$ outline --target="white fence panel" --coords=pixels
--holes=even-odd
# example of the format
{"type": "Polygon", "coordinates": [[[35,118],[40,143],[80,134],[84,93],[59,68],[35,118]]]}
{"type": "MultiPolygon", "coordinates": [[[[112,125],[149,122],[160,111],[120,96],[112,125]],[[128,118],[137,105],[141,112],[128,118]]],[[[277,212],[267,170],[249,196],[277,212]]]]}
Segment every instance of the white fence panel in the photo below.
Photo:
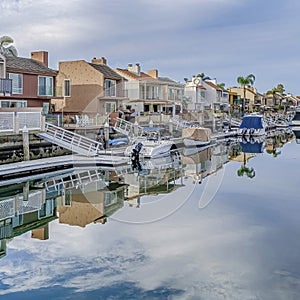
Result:
{"type": "Polygon", "coordinates": [[[17,114],[19,122],[19,129],[22,131],[25,126],[29,130],[41,130],[42,123],[41,118],[41,113],[39,112],[18,112],[17,114]]]}
{"type": "Polygon", "coordinates": [[[14,119],[15,117],[14,112],[0,112],[0,132],[10,132],[14,131],[15,120],[14,119]]]}

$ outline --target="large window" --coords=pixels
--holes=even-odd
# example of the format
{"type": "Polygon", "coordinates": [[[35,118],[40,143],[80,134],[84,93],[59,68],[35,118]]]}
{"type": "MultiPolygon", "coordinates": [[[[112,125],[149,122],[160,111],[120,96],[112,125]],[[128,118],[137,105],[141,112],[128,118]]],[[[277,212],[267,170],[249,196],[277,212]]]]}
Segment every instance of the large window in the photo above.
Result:
{"type": "Polygon", "coordinates": [[[9,73],[9,79],[12,79],[12,94],[23,94],[23,75],[21,74],[13,73],[9,73]]]}
{"type": "Polygon", "coordinates": [[[71,83],[69,79],[65,79],[64,81],[64,85],[63,96],[66,97],[70,97],[71,95],[71,83]]]}
{"type": "Polygon", "coordinates": [[[41,96],[53,96],[53,77],[41,76],[39,76],[38,79],[38,95],[41,96]]]}
{"type": "Polygon", "coordinates": [[[116,80],[106,79],[105,80],[105,96],[114,97],[116,96],[116,80]]]}
{"type": "Polygon", "coordinates": [[[116,111],[116,103],[114,102],[106,102],[105,105],[105,111],[106,113],[110,113],[116,111]]]}
{"type": "Polygon", "coordinates": [[[0,108],[10,108],[14,107],[19,108],[27,107],[27,101],[25,100],[0,100],[0,108]]]}

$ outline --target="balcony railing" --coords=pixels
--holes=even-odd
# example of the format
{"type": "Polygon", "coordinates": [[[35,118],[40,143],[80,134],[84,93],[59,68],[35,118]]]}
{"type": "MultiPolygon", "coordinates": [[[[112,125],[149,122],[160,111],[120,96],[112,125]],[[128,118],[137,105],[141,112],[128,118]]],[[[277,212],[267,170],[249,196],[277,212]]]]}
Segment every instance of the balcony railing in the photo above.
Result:
{"type": "Polygon", "coordinates": [[[114,87],[110,87],[112,88],[108,88],[104,90],[104,93],[105,97],[128,97],[128,90],[119,90],[114,87]]]}
{"type": "Polygon", "coordinates": [[[12,79],[6,79],[0,78],[0,94],[3,94],[4,96],[8,94],[9,95],[13,94],[12,93],[12,79]]]}

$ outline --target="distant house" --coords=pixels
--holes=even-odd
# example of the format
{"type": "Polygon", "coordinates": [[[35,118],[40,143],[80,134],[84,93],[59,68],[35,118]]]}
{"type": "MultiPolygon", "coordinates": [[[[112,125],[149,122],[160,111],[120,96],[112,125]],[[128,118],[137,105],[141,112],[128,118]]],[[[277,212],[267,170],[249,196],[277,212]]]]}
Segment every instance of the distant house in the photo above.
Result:
{"type": "Polygon", "coordinates": [[[217,85],[216,80],[205,80],[197,76],[193,76],[192,80],[186,80],[185,92],[184,94],[187,99],[188,104],[187,109],[190,111],[201,111],[211,109],[217,110],[224,109],[229,103],[229,99],[228,92],[222,88],[217,85]]]}
{"type": "Polygon", "coordinates": [[[224,89],[217,85],[217,83],[216,79],[210,79],[208,80],[204,80],[204,87],[206,87],[208,100],[212,103],[212,108],[215,110],[222,110],[227,109],[229,102],[229,96],[228,91],[224,89]]]}
{"type": "Polygon", "coordinates": [[[119,106],[121,106],[124,99],[126,99],[127,94],[124,88],[125,79],[107,65],[107,61],[103,56],[101,59],[93,58],[90,63],[83,60],[59,62],[59,72],[57,78],[57,83],[56,87],[57,91],[57,96],[61,99],[53,99],[52,103],[55,105],[55,110],[59,111],[63,108],[64,112],[68,113],[79,114],[85,113],[92,114],[109,114],[109,113],[117,110],[119,106]]]}
{"type": "Polygon", "coordinates": [[[147,73],[142,72],[139,64],[133,65],[129,63],[127,69],[116,69],[116,72],[126,78],[125,86],[128,92],[128,101],[125,101],[125,105],[127,109],[133,109],[138,113],[144,112],[145,113],[159,113],[174,114],[181,110],[184,85],[181,84],[167,77],[159,77],[156,69],[147,71],[147,73]]]}
{"type": "Polygon", "coordinates": [[[51,98],[55,95],[54,85],[57,74],[55,70],[48,68],[48,52],[45,51],[31,52],[31,58],[27,58],[10,56],[0,56],[0,108],[15,107],[43,107],[45,113],[48,113],[51,98]]]}
{"type": "Polygon", "coordinates": [[[186,80],[186,84],[184,90],[185,102],[185,108],[189,111],[202,111],[205,109],[211,108],[211,104],[208,100],[207,95],[207,91],[206,87],[204,87],[203,79],[200,77],[193,76],[192,80],[186,80]]]}
{"type": "MultiPolygon", "coordinates": [[[[246,87],[245,90],[245,104],[246,110],[253,111],[255,107],[259,107],[259,106],[264,104],[265,100],[265,96],[257,92],[257,89],[252,87],[246,87]]],[[[228,90],[232,94],[230,95],[235,95],[235,99],[239,99],[238,100],[235,104],[234,102],[233,105],[242,105],[244,97],[244,88],[242,87],[233,87],[228,90]]]]}

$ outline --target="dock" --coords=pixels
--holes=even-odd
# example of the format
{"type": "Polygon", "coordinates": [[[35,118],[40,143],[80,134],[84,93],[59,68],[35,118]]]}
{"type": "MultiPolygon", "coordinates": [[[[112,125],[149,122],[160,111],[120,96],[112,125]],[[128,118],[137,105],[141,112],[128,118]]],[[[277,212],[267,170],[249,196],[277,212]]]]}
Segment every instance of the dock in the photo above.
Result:
{"type": "Polygon", "coordinates": [[[62,156],[19,162],[0,165],[0,186],[15,183],[26,180],[38,178],[42,175],[43,176],[48,173],[50,174],[63,172],[67,170],[78,168],[100,168],[109,170],[113,170],[117,168],[128,167],[129,162],[129,158],[125,157],[105,155],[101,155],[93,157],[87,157],[79,155],[66,155],[62,156]]]}

